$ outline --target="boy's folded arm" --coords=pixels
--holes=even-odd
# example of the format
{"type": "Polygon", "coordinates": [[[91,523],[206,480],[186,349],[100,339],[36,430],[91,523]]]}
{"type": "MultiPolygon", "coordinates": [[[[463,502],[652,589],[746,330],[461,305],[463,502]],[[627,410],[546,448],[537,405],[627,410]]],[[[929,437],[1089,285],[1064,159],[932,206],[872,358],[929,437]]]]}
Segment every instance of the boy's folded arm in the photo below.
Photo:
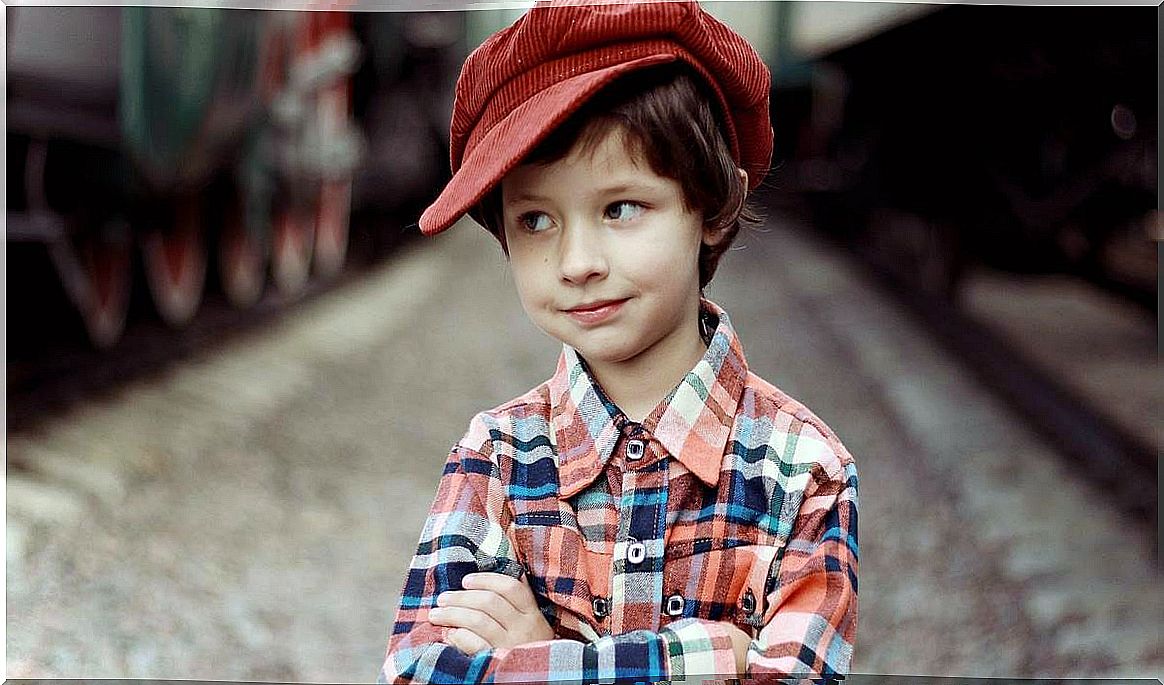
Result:
{"type": "Polygon", "coordinates": [[[627,680],[657,681],[686,676],[732,675],[738,673],[729,627],[725,624],[693,618],[678,621],[658,631],[640,630],[601,638],[589,643],[566,639],[557,639],[525,644],[510,648],[486,650],[470,655],[440,641],[443,629],[429,623],[413,624],[405,637],[393,646],[380,676],[380,683],[457,683],[627,680]]]}
{"type": "Polygon", "coordinates": [[[857,475],[852,460],[845,463],[838,474],[807,491],[787,546],[775,569],[775,588],[769,593],[763,625],[748,652],[747,675],[824,679],[839,679],[848,675],[857,623],[857,475]]]}
{"type": "Polygon", "coordinates": [[[442,591],[461,589],[464,575],[485,570],[517,575],[521,569],[506,531],[509,520],[500,481],[487,457],[460,447],[451,453],[401,594],[401,601],[379,681],[391,683],[578,680],[638,678],[655,681],[684,674],[720,674],[737,672],[731,638],[726,626],[698,619],[683,619],[657,632],[642,630],[601,638],[589,643],[565,639],[556,639],[468,655],[447,643],[448,628],[432,624],[428,617],[442,591]]]}
{"type": "Polygon", "coordinates": [[[480,571],[495,571],[517,576],[521,567],[506,531],[507,519],[503,487],[493,462],[478,452],[457,446],[451,452],[445,465],[435,498],[423,528],[416,552],[408,569],[384,663],[378,678],[380,682],[441,682],[447,680],[466,682],[478,679],[468,677],[469,662],[463,653],[445,643],[449,629],[430,623],[429,615],[441,593],[451,590],[461,590],[463,576],[480,571]]]}
{"type": "Polygon", "coordinates": [[[486,682],[518,682],[639,680],[652,682],[677,677],[685,673],[693,675],[731,674],[736,672],[730,638],[724,630],[716,628],[712,622],[688,619],[677,623],[703,623],[700,633],[703,643],[693,641],[691,627],[666,628],[658,632],[640,630],[602,638],[589,643],[564,638],[526,644],[511,648],[485,650],[470,656],[449,645],[430,641],[399,649],[389,655],[389,661],[381,673],[381,682],[471,683],[486,682]]]}

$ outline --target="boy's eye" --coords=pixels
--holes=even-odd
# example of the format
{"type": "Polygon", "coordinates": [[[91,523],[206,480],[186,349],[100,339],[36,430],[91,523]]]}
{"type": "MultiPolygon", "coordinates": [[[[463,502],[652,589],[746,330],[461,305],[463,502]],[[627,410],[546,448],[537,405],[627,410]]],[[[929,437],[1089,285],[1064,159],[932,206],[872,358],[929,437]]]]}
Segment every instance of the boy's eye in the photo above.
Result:
{"type": "Polygon", "coordinates": [[[546,214],[539,212],[528,212],[521,215],[517,218],[518,224],[524,229],[530,232],[540,232],[549,228],[551,223],[549,218],[546,214]]]}
{"type": "Polygon", "coordinates": [[[640,215],[644,209],[642,205],[632,201],[621,201],[610,204],[605,210],[604,215],[609,220],[621,222],[632,220],[640,215]]]}

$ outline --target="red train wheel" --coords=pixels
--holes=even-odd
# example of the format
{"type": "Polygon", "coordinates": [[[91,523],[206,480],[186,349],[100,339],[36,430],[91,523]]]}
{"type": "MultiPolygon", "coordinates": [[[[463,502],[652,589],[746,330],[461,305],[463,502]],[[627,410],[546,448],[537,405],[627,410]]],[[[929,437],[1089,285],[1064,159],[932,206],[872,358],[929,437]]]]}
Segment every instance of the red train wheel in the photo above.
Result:
{"type": "Polygon", "coordinates": [[[223,225],[218,244],[218,261],[220,284],[228,301],[237,309],[245,309],[254,305],[262,295],[265,282],[268,254],[266,246],[261,238],[248,231],[241,205],[236,201],[231,204],[223,225]]]}
{"type": "Polygon", "coordinates": [[[78,304],[78,309],[90,341],[97,348],[106,349],[115,344],[121,337],[125,329],[132,285],[132,245],[127,236],[98,234],[81,240],[77,250],[79,262],[88,285],[82,290],[86,293],[78,304]]]}
{"type": "MultiPolygon", "coordinates": [[[[317,229],[314,263],[315,272],[325,277],[333,276],[341,270],[345,261],[348,244],[352,181],[349,175],[341,178],[325,179],[321,184],[318,196],[317,229]]],[[[318,120],[323,139],[328,140],[344,130],[349,125],[350,113],[350,82],[345,78],[322,91],[317,98],[318,120]]]]}
{"type": "Polygon", "coordinates": [[[314,267],[317,274],[326,277],[333,276],[342,270],[346,258],[349,236],[351,181],[329,181],[322,184],[319,195],[318,220],[314,254],[314,267]]]}
{"type": "Polygon", "coordinates": [[[310,273],[315,235],[315,224],[312,213],[288,208],[276,210],[273,218],[271,254],[271,267],[273,280],[277,288],[285,294],[292,295],[301,292],[306,286],[310,273]]]}
{"type": "Polygon", "coordinates": [[[192,196],[177,202],[174,209],[174,224],[169,231],[153,229],[144,236],[142,248],[144,270],[155,307],[162,319],[171,326],[182,326],[192,319],[200,303],[204,287],[207,261],[199,199],[192,196]]]}

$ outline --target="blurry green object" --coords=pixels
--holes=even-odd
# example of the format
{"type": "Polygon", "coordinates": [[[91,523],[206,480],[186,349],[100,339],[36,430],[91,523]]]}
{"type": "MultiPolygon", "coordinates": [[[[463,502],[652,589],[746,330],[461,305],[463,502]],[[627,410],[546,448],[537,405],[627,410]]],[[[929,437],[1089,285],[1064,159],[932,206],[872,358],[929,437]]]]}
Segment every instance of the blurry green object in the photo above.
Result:
{"type": "Polygon", "coordinates": [[[122,13],[120,124],[125,148],[152,185],[164,191],[199,184],[220,165],[221,159],[246,137],[260,105],[260,61],[263,32],[262,12],[199,8],[124,7],[122,13]]]}

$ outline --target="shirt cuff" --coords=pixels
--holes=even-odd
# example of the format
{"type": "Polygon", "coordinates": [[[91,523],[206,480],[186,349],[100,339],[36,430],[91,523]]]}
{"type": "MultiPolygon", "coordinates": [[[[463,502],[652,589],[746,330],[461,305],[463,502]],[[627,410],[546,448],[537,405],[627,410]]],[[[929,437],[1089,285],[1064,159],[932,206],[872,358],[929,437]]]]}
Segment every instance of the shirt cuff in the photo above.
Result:
{"type": "Polygon", "coordinates": [[[727,624],[701,619],[689,618],[677,621],[660,630],[668,658],[671,677],[676,679],[691,676],[738,676],[732,641],[727,624]]]}

